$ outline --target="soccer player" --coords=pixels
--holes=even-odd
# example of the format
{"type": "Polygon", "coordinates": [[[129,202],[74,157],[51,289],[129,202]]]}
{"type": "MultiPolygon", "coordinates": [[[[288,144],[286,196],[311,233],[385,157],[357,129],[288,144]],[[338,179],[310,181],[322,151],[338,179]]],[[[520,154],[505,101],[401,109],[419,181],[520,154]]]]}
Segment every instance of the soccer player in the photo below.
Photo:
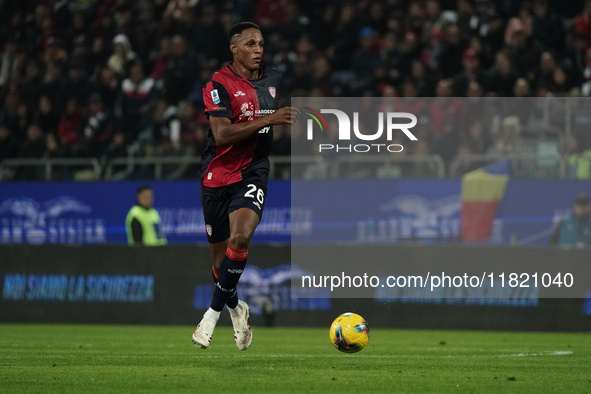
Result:
{"type": "Polygon", "coordinates": [[[212,268],[215,284],[212,302],[192,336],[193,342],[205,349],[210,345],[214,329],[224,305],[228,306],[233,326],[236,345],[242,351],[251,346],[252,332],[248,324],[249,306],[238,298],[236,286],[246,265],[249,243],[262,216],[267,189],[269,166],[268,158],[273,137],[273,125],[294,125],[300,111],[292,107],[278,109],[278,89],[281,77],[275,69],[261,64],[264,40],[259,28],[255,23],[242,22],[233,26],[229,33],[229,45],[234,60],[213,74],[203,90],[203,96],[210,125],[208,144],[201,161],[201,195],[207,235],[213,260],[212,268]]]}

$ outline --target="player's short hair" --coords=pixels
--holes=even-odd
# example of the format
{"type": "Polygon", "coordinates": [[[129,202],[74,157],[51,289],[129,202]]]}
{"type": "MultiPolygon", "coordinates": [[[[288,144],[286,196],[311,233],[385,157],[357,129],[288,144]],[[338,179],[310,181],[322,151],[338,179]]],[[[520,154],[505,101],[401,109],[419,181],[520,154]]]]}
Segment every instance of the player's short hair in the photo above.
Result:
{"type": "Polygon", "coordinates": [[[245,22],[240,22],[234,25],[230,30],[228,38],[230,43],[231,43],[232,39],[237,35],[241,35],[244,30],[252,28],[256,29],[260,31],[260,27],[256,24],[252,22],[244,21],[245,22]]]}
{"type": "Polygon", "coordinates": [[[148,185],[142,185],[137,189],[136,196],[139,196],[143,191],[150,190],[152,191],[153,189],[148,185]]]}

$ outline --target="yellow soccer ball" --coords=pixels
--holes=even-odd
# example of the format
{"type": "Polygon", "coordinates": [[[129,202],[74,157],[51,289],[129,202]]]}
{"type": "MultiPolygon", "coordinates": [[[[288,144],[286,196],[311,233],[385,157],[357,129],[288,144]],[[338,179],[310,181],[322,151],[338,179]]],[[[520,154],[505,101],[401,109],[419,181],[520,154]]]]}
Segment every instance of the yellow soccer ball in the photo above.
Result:
{"type": "Polygon", "coordinates": [[[363,349],[368,344],[370,331],[368,324],[363,317],[354,313],[345,313],[338,316],[332,323],[329,334],[331,342],[339,351],[347,353],[354,353],[363,349]]]}

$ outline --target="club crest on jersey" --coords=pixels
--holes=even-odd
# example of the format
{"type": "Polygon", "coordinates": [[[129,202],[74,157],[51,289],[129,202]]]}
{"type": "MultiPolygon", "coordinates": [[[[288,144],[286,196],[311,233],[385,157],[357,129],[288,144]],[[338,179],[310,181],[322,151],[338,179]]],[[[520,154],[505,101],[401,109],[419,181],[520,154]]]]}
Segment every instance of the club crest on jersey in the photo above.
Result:
{"type": "Polygon", "coordinates": [[[219,94],[218,93],[217,89],[213,89],[215,90],[212,90],[211,94],[213,102],[213,104],[219,104],[220,102],[219,94]]]}
{"type": "Polygon", "coordinates": [[[270,94],[274,99],[276,96],[276,88],[272,86],[268,88],[270,94]]]}
{"type": "Polygon", "coordinates": [[[209,236],[213,235],[212,234],[212,226],[208,224],[206,224],[206,231],[209,236]]]}

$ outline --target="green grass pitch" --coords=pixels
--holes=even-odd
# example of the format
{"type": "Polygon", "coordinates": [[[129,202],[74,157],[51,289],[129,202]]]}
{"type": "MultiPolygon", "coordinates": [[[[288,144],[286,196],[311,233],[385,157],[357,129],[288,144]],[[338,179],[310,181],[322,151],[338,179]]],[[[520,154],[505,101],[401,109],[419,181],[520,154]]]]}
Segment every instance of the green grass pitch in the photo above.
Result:
{"type": "Polygon", "coordinates": [[[401,330],[372,329],[368,347],[359,353],[350,355],[339,353],[329,342],[327,329],[254,328],[253,347],[241,353],[235,346],[231,329],[227,327],[217,327],[210,349],[202,350],[190,342],[193,327],[32,325],[0,325],[0,393],[112,393],[126,392],[257,393],[396,392],[488,392],[542,393],[549,392],[572,393],[591,392],[591,335],[586,333],[535,333],[401,330]]]}

